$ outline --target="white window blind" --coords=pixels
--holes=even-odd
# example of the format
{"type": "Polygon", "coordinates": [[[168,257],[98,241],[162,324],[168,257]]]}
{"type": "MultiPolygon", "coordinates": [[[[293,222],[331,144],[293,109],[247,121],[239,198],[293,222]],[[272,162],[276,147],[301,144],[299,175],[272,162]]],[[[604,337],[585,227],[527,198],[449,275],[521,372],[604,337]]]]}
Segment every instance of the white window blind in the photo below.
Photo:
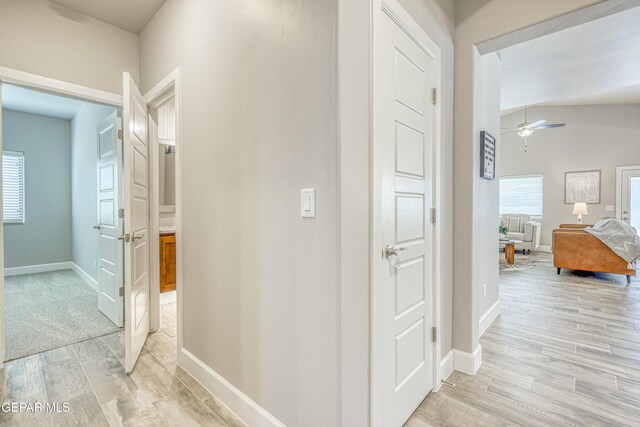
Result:
{"type": "Polygon", "coordinates": [[[525,214],[537,217],[542,217],[543,213],[543,175],[531,175],[529,176],[513,176],[500,178],[500,198],[499,211],[500,215],[512,213],[513,214],[525,214]]]}
{"type": "Polygon", "coordinates": [[[24,154],[19,152],[3,151],[2,156],[2,178],[3,200],[3,223],[24,223],[25,219],[25,185],[24,178],[25,174],[24,159],[24,154]]]}

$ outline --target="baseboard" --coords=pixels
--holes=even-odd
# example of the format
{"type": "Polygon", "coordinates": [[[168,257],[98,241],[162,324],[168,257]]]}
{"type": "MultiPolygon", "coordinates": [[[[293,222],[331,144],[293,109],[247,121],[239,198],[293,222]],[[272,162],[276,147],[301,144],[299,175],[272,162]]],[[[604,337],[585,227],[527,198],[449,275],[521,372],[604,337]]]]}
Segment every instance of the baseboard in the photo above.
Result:
{"type": "Polygon", "coordinates": [[[450,350],[441,360],[440,365],[440,378],[445,381],[451,374],[454,370],[454,351],[450,350]]]}
{"type": "Polygon", "coordinates": [[[552,252],[551,247],[552,246],[542,246],[542,245],[538,247],[537,251],[543,252],[550,253],[552,252]]]}
{"type": "Polygon", "coordinates": [[[178,356],[179,365],[198,381],[211,393],[224,403],[231,412],[248,426],[257,427],[285,427],[285,424],[280,421],[247,396],[219,374],[209,367],[186,349],[182,348],[178,356]]]}
{"type": "Polygon", "coordinates": [[[454,349],[453,352],[453,366],[455,370],[471,375],[475,375],[480,366],[482,362],[482,348],[479,344],[476,348],[473,353],[469,353],[454,349]]]}
{"type": "Polygon", "coordinates": [[[88,285],[94,289],[94,290],[99,291],[99,286],[97,281],[87,273],[79,266],[74,262],[72,262],[72,267],[73,271],[77,273],[88,285]]]}
{"type": "Polygon", "coordinates": [[[70,261],[66,262],[62,262],[46,264],[24,266],[18,267],[4,268],[4,277],[12,276],[30,274],[40,273],[54,271],[64,270],[73,268],[73,263],[70,261]]]}
{"type": "Polygon", "coordinates": [[[491,325],[496,318],[500,315],[500,299],[491,306],[479,320],[479,336],[482,336],[485,332],[491,325]]]}

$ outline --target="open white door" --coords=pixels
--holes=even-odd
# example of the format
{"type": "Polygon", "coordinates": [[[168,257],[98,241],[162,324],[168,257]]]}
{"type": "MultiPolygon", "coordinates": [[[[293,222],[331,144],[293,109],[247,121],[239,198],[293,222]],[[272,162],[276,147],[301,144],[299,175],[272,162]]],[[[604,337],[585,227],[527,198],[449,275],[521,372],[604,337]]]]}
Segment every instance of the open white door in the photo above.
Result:
{"type": "Polygon", "coordinates": [[[622,212],[621,219],[637,229],[638,233],[640,233],[640,167],[635,168],[627,167],[622,172],[622,185],[621,204],[622,212]]]}
{"type": "Polygon", "coordinates": [[[147,107],[143,97],[129,73],[124,73],[123,101],[124,105],[123,115],[124,187],[123,207],[124,211],[124,251],[125,269],[124,273],[125,291],[125,367],[127,372],[131,372],[143,347],[149,331],[149,308],[150,266],[149,239],[149,177],[147,117],[147,107]]]}
{"type": "Polygon", "coordinates": [[[99,234],[98,279],[99,290],[98,301],[99,310],[108,318],[119,327],[123,327],[123,294],[121,290],[123,286],[123,264],[121,248],[123,242],[118,240],[122,225],[118,215],[120,197],[122,162],[122,147],[118,138],[121,127],[121,118],[119,112],[114,112],[98,125],[97,170],[97,209],[98,215],[96,229],[99,234]]]}
{"type": "Polygon", "coordinates": [[[378,254],[376,264],[378,290],[381,294],[380,310],[375,313],[381,325],[382,379],[382,425],[391,427],[402,426],[433,388],[433,345],[432,340],[433,312],[433,225],[430,220],[434,183],[433,148],[435,132],[434,107],[432,92],[437,85],[435,48],[431,53],[426,34],[421,30],[423,40],[415,38],[420,28],[415,25],[415,31],[406,32],[407,24],[400,16],[407,15],[396,2],[388,2],[398,8],[397,14],[382,13],[380,25],[378,68],[375,103],[376,113],[376,149],[379,199],[378,218],[379,229],[378,254]]]}

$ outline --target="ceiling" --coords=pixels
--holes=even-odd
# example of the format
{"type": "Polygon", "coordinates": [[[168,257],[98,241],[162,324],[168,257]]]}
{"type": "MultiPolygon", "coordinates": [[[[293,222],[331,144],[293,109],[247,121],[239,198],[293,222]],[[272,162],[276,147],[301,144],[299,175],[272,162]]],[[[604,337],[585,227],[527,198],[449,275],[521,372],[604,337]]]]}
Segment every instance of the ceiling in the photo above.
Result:
{"type": "Polygon", "coordinates": [[[63,97],[7,84],[2,84],[2,108],[15,111],[34,114],[68,120],[72,119],[80,108],[85,102],[63,97]]]}
{"type": "Polygon", "coordinates": [[[163,4],[165,0],[76,0],[51,0],[51,2],[61,5],[94,18],[136,34],[139,34],[163,4]]]}
{"type": "Polygon", "coordinates": [[[526,105],[566,105],[640,103],[640,18],[640,8],[636,7],[625,11],[500,50],[498,54],[502,61],[502,76],[501,109],[512,111],[526,105]]]}

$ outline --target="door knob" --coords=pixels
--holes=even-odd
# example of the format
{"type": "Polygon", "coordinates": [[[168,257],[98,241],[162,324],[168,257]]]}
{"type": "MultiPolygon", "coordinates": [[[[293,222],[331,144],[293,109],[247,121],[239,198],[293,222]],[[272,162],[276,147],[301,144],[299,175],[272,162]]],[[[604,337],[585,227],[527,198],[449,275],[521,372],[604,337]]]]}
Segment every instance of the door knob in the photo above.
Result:
{"type": "Polygon", "coordinates": [[[407,250],[407,248],[405,247],[395,247],[391,245],[386,245],[383,251],[383,252],[385,259],[389,259],[394,256],[399,256],[400,252],[407,250]]]}
{"type": "Polygon", "coordinates": [[[117,239],[126,242],[130,242],[131,238],[130,234],[126,234],[124,235],[118,236],[117,239]]]}
{"type": "Polygon", "coordinates": [[[132,237],[132,241],[135,241],[143,238],[144,237],[144,233],[140,233],[139,235],[135,235],[135,233],[132,237]]]}
{"type": "Polygon", "coordinates": [[[101,226],[100,225],[96,225],[92,227],[94,228],[93,229],[97,230],[101,230],[101,226]]]}

